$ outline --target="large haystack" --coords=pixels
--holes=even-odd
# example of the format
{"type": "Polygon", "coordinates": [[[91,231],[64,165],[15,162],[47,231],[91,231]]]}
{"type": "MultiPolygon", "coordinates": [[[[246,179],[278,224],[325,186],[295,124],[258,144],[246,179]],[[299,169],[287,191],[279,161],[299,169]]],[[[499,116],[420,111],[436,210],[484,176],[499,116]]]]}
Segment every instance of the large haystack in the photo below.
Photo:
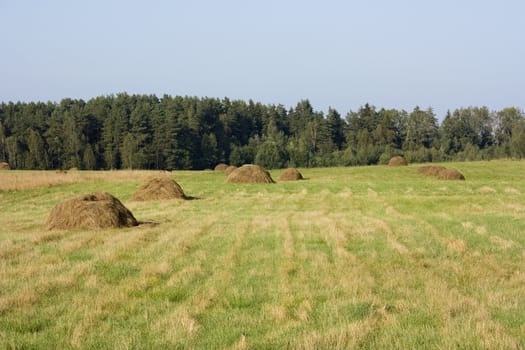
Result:
{"type": "Polygon", "coordinates": [[[304,179],[301,173],[295,168],[286,168],[282,173],[278,179],[280,181],[295,181],[304,179]]]}
{"type": "Polygon", "coordinates": [[[172,199],[187,199],[180,185],[169,177],[167,175],[162,177],[155,177],[150,180],[136,191],[132,194],[131,200],[138,201],[163,200],[172,199]]]}
{"type": "Polygon", "coordinates": [[[219,164],[217,164],[214,169],[216,171],[224,171],[228,166],[227,164],[221,163],[219,164]]]}
{"type": "Polygon", "coordinates": [[[229,183],[275,183],[268,171],[266,171],[263,167],[256,165],[250,165],[244,165],[236,169],[228,176],[227,181],[229,183]]]}
{"type": "Polygon", "coordinates": [[[0,170],[9,170],[11,169],[9,164],[6,162],[0,162],[0,170]]]}
{"type": "Polygon", "coordinates": [[[236,169],[237,169],[237,167],[232,165],[228,166],[224,171],[224,173],[227,177],[228,176],[236,169]]]}
{"type": "Polygon", "coordinates": [[[440,171],[437,176],[437,179],[442,180],[465,180],[465,179],[464,175],[459,172],[458,170],[454,169],[447,169],[440,171]]]}
{"type": "Polygon", "coordinates": [[[45,224],[46,229],[65,229],[74,228],[97,229],[113,228],[137,226],[139,224],[132,214],[119,200],[108,193],[104,192],[97,192],[72,198],[56,205],[51,212],[45,224]]]}
{"type": "Polygon", "coordinates": [[[407,166],[408,164],[408,163],[404,157],[400,156],[394,156],[396,157],[392,157],[388,163],[388,166],[407,166]]]}
{"type": "Polygon", "coordinates": [[[417,169],[417,171],[420,173],[426,176],[437,176],[441,171],[446,170],[446,168],[442,166],[422,166],[417,169]]]}

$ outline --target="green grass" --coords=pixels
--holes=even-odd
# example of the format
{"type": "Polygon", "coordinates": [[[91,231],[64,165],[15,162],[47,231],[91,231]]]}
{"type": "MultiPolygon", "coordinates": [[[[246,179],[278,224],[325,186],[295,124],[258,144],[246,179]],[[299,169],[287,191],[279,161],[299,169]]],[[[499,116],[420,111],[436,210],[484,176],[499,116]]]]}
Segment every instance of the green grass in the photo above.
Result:
{"type": "MultiPolygon", "coordinates": [[[[175,348],[188,349],[274,349],[278,348],[307,349],[521,349],[525,346],[525,164],[516,160],[446,164],[463,172],[467,181],[440,181],[417,174],[417,165],[395,168],[383,166],[300,170],[308,180],[268,185],[228,185],[222,172],[173,172],[173,177],[195,201],[132,202],[128,200],[146,176],[117,177],[111,172],[92,180],[0,191],[0,349],[126,349],[175,348]],[[105,190],[120,198],[139,220],[158,224],[118,230],[87,230],[45,231],[42,225],[54,205],[76,194],[105,190]]],[[[271,175],[276,179],[281,171],[274,170],[271,175]]],[[[78,177],[95,175],[81,172],[78,177]]]]}

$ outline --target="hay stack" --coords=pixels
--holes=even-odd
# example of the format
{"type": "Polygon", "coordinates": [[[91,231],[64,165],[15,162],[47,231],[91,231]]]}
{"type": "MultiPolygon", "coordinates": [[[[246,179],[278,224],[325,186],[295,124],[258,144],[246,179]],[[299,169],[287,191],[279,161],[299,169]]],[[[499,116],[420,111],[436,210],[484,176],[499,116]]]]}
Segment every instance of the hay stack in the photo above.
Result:
{"type": "Polygon", "coordinates": [[[392,157],[388,163],[388,166],[407,166],[408,164],[408,163],[404,157],[400,156],[394,156],[396,157],[392,157]]]}
{"type": "Polygon", "coordinates": [[[214,169],[216,171],[224,171],[228,166],[227,164],[221,163],[219,164],[217,164],[214,169]]]}
{"type": "Polygon", "coordinates": [[[437,174],[437,179],[442,180],[465,180],[465,179],[464,175],[459,172],[458,170],[454,169],[444,169],[437,174]]]}
{"type": "Polygon", "coordinates": [[[286,168],[282,173],[278,180],[281,181],[295,181],[304,179],[301,173],[295,168],[286,168]]]}
{"type": "Polygon", "coordinates": [[[187,198],[179,184],[167,176],[162,177],[155,177],[150,180],[136,191],[132,194],[131,200],[136,201],[163,200],[172,199],[187,199],[187,198]]]}
{"type": "Polygon", "coordinates": [[[6,162],[0,162],[0,170],[9,170],[11,169],[9,164],[6,162]]]}
{"type": "Polygon", "coordinates": [[[446,170],[446,168],[442,166],[422,166],[417,169],[418,172],[426,176],[437,176],[441,171],[446,170]]]}
{"type": "Polygon", "coordinates": [[[64,229],[75,228],[98,229],[126,227],[136,226],[139,224],[132,214],[119,200],[108,193],[104,192],[97,192],[72,198],[56,205],[51,212],[45,224],[46,229],[64,229]]]}
{"type": "Polygon", "coordinates": [[[229,176],[236,168],[237,170],[237,167],[232,165],[230,166],[229,166],[224,170],[224,174],[227,176],[229,176]]]}
{"type": "Polygon", "coordinates": [[[268,171],[266,171],[263,167],[256,165],[244,165],[236,169],[228,176],[227,181],[229,183],[275,183],[268,171]]]}

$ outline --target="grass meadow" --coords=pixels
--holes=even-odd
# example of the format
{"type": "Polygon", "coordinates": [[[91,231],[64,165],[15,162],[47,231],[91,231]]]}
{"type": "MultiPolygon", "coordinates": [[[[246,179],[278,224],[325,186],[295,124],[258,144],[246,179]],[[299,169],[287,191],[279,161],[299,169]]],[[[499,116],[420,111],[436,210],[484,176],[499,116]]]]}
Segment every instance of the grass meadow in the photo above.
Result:
{"type": "MultiPolygon", "coordinates": [[[[300,169],[307,180],[267,185],[226,185],[224,173],[209,171],[175,171],[172,176],[195,201],[131,202],[129,197],[154,171],[72,172],[60,175],[54,172],[0,171],[0,349],[445,349],[525,349],[525,161],[494,161],[443,164],[461,170],[467,181],[440,181],[416,173],[417,165],[393,168],[385,166],[309,169],[300,169]],[[105,190],[119,198],[144,225],[129,229],[45,231],[42,226],[54,205],[75,195],[105,190]]],[[[281,170],[270,171],[276,180],[281,170]]]]}

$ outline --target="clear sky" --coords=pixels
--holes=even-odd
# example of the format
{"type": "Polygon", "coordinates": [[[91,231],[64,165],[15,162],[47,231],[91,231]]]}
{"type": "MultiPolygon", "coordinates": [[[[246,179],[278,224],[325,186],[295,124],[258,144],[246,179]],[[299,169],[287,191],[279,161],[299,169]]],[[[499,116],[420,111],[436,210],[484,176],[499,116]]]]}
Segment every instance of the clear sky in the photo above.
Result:
{"type": "Polygon", "coordinates": [[[58,101],[65,97],[88,99],[97,96],[123,92],[144,94],[225,97],[292,106],[302,99],[308,98],[316,110],[326,111],[330,105],[344,115],[368,102],[378,107],[411,110],[417,105],[423,108],[433,107],[440,120],[448,109],[472,106],[486,106],[492,110],[510,106],[525,108],[525,1],[521,0],[317,0],[221,0],[150,1],[98,0],[83,1],[67,0],[0,0],[0,101],[58,101]]]}

